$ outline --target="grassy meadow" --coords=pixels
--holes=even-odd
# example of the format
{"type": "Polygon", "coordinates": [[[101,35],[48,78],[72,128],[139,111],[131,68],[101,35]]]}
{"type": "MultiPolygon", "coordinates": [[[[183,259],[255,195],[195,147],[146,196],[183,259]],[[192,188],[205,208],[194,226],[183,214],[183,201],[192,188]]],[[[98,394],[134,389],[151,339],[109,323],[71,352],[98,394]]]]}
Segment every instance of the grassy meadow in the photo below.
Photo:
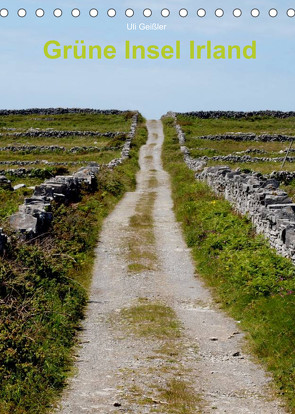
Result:
{"type": "MultiPolygon", "coordinates": [[[[205,156],[210,157],[219,156],[225,156],[231,154],[243,156],[244,155],[261,158],[265,157],[270,158],[284,157],[291,142],[286,141],[282,142],[261,142],[252,140],[246,141],[237,141],[230,139],[216,141],[198,138],[201,136],[212,135],[219,135],[231,133],[254,133],[258,135],[265,134],[277,134],[293,136],[295,140],[295,118],[292,117],[283,119],[261,116],[254,116],[249,118],[233,119],[228,118],[210,119],[203,119],[182,115],[178,115],[177,120],[186,136],[186,145],[194,158],[205,156]],[[240,153],[247,150],[253,150],[246,154],[240,153]],[[263,151],[263,153],[255,152],[256,150],[263,151]]],[[[263,174],[268,174],[274,171],[280,171],[282,168],[282,162],[238,162],[220,161],[208,160],[208,166],[225,164],[234,169],[239,168],[259,172],[263,174]]],[[[286,162],[284,166],[284,170],[293,171],[295,163],[291,162],[286,162]]],[[[289,157],[295,157],[295,152],[290,152],[289,157]]],[[[293,148],[295,150],[295,142],[293,148]]]]}

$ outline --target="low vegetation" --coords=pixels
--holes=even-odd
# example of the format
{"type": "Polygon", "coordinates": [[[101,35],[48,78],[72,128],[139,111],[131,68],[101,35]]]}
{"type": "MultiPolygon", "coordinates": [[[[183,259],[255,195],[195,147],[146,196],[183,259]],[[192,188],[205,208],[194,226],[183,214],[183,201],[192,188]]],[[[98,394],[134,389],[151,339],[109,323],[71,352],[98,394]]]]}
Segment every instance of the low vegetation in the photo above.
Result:
{"type": "Polygon", "coordinates": [[[140,123],[131,151],[131,158],[113,171],[103,169],[98,178],[98,189],[95,193],[82,195],[81,202],[67,206],[54,206],[54,222],[47,235],[25,243],[20,243],[12,237],[8,250],[0,263],[0,412],[4,414],[41,414],[51,407],[55,399],[64,386],[71,367],[72,359],[72,348],[75,343],[75,337],[87,300],[87,292],[91,279],[94,251],[103,220],[123,195],[126,190],[131,191],[135,186],[135,174],[138,168],[138,149],[145,142],[147,135],[145,127],[140,123]]]}
{"type": "MultiPolygon", "coordinates": [[[[230,154],[239,155],[246,155],[251,157],[284,158],[290,145],[288,141],[282,142],[238,141],[230,139],[217,141],[199,138],[200,136],[211,135],[218,135],[241,132],[244,133],[267,134],[280,134],[294,136],[295,140],[295,118],[291,118],[279,119],[271,117],[262,116],[254,116],[249,118],[233,119],[228,118],[212,119],[201,119],[178,114],[177,120],[186,136],[186,145],[189,149],[192,157],[200,157],[205,156],[209,157],[220,156],[225,156],[230,154]],[[245,154],[242,152],[247,150],[253,150],[245,154]],[[262,154],[255,150],[263,150],[262,154]]],[[[238,168],[259,172],[263,174],[268,174],[274,171],[282,170],[282,161],[278,162],[274,161],[264,162],[240,162],[220,161],[208,160],[207,166],[213,166],[223,164],[227,165],[233,169],[238,168]]],[[[289,171],[294,171],[294,163],[290,162],[286,162],[283,169],[289,171]]],[[[295,153],[291,151],[289,156],[294,157],[295,153]]]]}
{"type": "Polygon", "coordinates": [[[13,128],[17,132],[21,130],[26,130],[32,128],[38,128],[42,129],[51,128],[57,130],[77,130],[81,131],[86,130],[91,130],[98,131],[102,133],[112,131],[128,132],[131,125],[131,120],[133,113],[128,111],[116,115],[83,113],[69,113],[53,115],[41,115],[37,114],[21,115],[23,114],[1,116],[0,123],[0,132],[15,132],[10,130],[7,131],[7,128],[13,128]]]}
{"type": "Polygon", "coordinates": [[[171,174],[174,202],[177,219],[181,222],[186,240],[196,262],[197,271],[213,289],[213,291],[226,310],[235,318],[241,321],[241,325],[248,334],[250,348],[273,374],[277,386],[277,390],[286,400],[291,410],[295,414],[295,353],[294,349],[295,333],[295,269],[289,260],[278,256],[261,236],[256,236],[249,220],[236,214],[227,201],[217,198],[204,183],[195,180],[193,172],[188,169],[183,160],[172,119],[164,120],[166,138],[163,158],[165,167],[171,174]]]}
{"type": "Polygon", "coordinates": [[[178,115],[178,120],[185,133],[191,136],[212,135],[218,135],[230,132],[237,132],[261,134],[272,134],[274,133],[295,136],[295,117],[290,117],[283,119],[265,116],[254,116],[247,118],[241,118],[237,119],[231,118],[203,119],[182,115],[178,115]]]}

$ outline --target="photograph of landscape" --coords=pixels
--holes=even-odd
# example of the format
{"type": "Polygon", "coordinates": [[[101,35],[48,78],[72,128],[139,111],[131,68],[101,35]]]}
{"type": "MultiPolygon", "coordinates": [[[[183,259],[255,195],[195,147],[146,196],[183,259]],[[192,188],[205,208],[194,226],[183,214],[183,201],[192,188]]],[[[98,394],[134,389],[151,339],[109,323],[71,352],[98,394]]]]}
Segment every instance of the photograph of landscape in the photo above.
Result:
{"type": "Polygon", "coordinates": [[[247,1],[237,7],[236,2],[150,1],[79,2],[70,0],[46,2],[3,0],[0,7],[1,87],[0,110],[0,414],[153,414],[195,414],[224,413],[276,414],[295,413],[295,132],[294,79],[295,50],[293,45],[295,10],[291,1],[247,1]]]}

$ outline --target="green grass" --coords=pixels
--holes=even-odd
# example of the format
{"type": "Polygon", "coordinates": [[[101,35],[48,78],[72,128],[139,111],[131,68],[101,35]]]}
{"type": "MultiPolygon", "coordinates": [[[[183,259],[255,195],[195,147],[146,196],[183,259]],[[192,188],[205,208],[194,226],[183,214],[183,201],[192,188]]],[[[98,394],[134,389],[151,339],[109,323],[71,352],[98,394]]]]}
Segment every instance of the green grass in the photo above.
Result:
{"type": "Polygon", "coordinates": [[[29,137],[21,136],[16,138],[11,136],[5,135],[1,137],[0,142],[1,147],[9,146],[14,145],[12,146],[33,145],[40,146],[44,145],[48,146],[53,145],[57,145],[62,146],[68,149],[77,146],[95,146],[100,147],[121,145],[124,139],[126,134],[122,134],[112,138],[105,137],[91,136],[78,136],[56,137],[46,137],[46,142],[43,137],[29,137]]]}
{"type": "Polygon", "coordinates": [[[25,197],[29,197],[33,194],[33,190],[30,190],[26,188],[23,188],[16,191],[12,191],[0,188],[0,217],[1,223],[3,226],[3,221],[11,215],[18,211],[18,209],[19,205],[23,203],[25,197]]]}
{"type": "Polygon", "coordinates": [[[41,414],[48,411],[63,388],[71,369],[73,344],[75,344],[75,334],[79,326],[87,299],[87,291],[91,281],[94,250],[103,220],[126,191],[134,190],[136,181],[135,174],[138,169],[138,149],[146,140],[148,134],[141,123],[131,150],[131,158],[113,171],[106,170],[101,172],[98,178],[98,191],[92,194],[84,194],[80,202],[67,207],[63,205],[54,207],[54,223],[47,236],[30,243],[19,244],[13,238],[9,249],[1,260],[0,269],[0,408],[1,414],[41,414]]]}
{"type": "Polygon", "coordinates": [[[154,270],[155,266],[157,263],[157,256],[155,250],[155,241],[153,223],[153,211],[155,199],[155,192],[148,192],[147,195],[143,195],[139,200],[136,206],[135,213],[130,218],[129,225],[129,229],[127,241],[128,245],[128,250],[127,259],[129,263],[128,268],[130,272],[140,273],[145,271],[154,270]]]}
{"type": "Polygon", "coordinates": [[[271,372],[274,377],[278,393],[284,397],[291,411],[295,413],[295,294],[295,269],[289,260],[278,256],[275,252],[261,236],[256,236],[250,223],[247,219],[235,214],[228,202],[215,196],[206,184],[195,180],[194,173],[187,168],[183,161],[172,120],[165,119],[165,139],[163,159],[165,167],[171,175],[174,203],[177,219],[181,222],[186,240],[195,260],[197,271],[213,289],[214,294],[232,316],[241,322],[241,327],[248,333],[249,345],[252,351],[271,372]]]}
{"type": "MultiPolygon", "coordinates": [[[[89,146],[98,145],[103,150],[100,152],[91,152],[87,151],[75,154],[62,151],[54,152],[18,152],[8,151],[0,152],[0,162],[7,161],[34,161],[39,160],[40,164],[29,165],[24,168],[33,170],[31,178],[18,178],[12,175],[7,175],[14,185],[22,182],[28,186],[34,186],[39,184],[44,180],[56,175],[70,174],[77,170],[79,166],[69,164],[67,168],[58,166],[58,164],[63,162],[70,163],[80,162],[87,163],[92,161],[102,164],[106,164],[112,160],[121,156],[121,149],[126,139],[126,133],[112,138],[86,137],[70,137],[62,139],[53,138],[18,138],[14,140],[10,137],[1,137],[0,146],[4,146],[9,144],[50,145],[59,145],[68,148],[75,146],[81,146],[85,145],[89,146]],[[45,167],[41,161],[45,161],[57,164],[56,166],[45,167]],[[107,147],[116,147],[116,150],[108,150],[107,147]]],[[[105,131],[115,131],[119,130],[127,132],[130,127],[132,114],[128,112],[118,115],[69,114],[55,116],[51,117],[34,115],[12,115],[0,117],[0,130],[5,126],[13,125],[14,128],[44,127],[43,123],[51,123],[53,128],[70,130],[81,129],[89,129],[105,131]]],[[[23,189],[16,192],[4,191],[0,190],[0,221],[19,210],[18,206],[23,203],[24,197],[31,196],[33,190],[23,189]]],[[[16,169],[21,167],[17,165],[0,165],[0,169],[6,170],[11,168],[16,169]]],[[[0,222],[0,226],[4,224],[0,222]]]]}
{"type": "Polygon", "coordinates": [[[71,154],[63,152],[40,153],[38,154],[34,153],[30,153],[24,154],[17,152],[0,152],[0,161],[27,161],[44,160],[50,162],[56,163],[63,162],[78,162],[80,161],[89,162],[93,161],[99,163],[106,163],[110,161],[114,158],[119,158],[122,150],[105,150],[103,151],[94,153],[90,152],[85,154],[86,153],[81,153],[71,154]]]}
{"type": "Polygon", "coordinates": [[[263,133],[274,134],[295,135],[295,118],[291,117],[283,119],[268,117],[255,116],[250,118],[232,119],[228,118],[210,119],[203,119],[185,116],[186,115],[178,115],[177,118],[180,125],[181,125],[184,132],[191,137],[195,136],[216,135],[224,134],[230,132],[237,132],[263,134],[263,133]]]}
{"type": "Polygon", "coordinates": [[[281,185],[280,188],[288,193],[289,196],[292,200],[294,204],[295,201],[295,180],[293,180],[287,185],[281,185]]]}
{"type": "Polygon", "coordinates": [[[31,128],[38,128],[43,129],[50,128],[58,130],[90,130],[102,132],[114,131],[128,132],[131,125],[131,118],[133,114],[131,111],[116,115],[93,114],[87,113],[70,114],[48,115],[40,115],[36,114],[24,115],[9,115],[0,117],[0,132],[14,132],[12,131],[5,131],[5,128],[15,128],[18,130],[25,130],[31,128]]]}
{"type": "Polygon", "coordinates": [[[128,328],[141,337],[149,337],[163,339],[172,339],[179,338],[181,334],[181,327],[173,309],[162,303],[158,302],[152,302],[145,298],[141,298],[133,307],[123,309],[121,312],[121,316],[128,324],[128,328]]]}
{"type": "MultiPolygon", "coordinates": [[[[204,156],[211,157],[220,155],[223,156],[251,149],[261,149],[267,152],[262,154],[252,153],[244,154],[253,157],[265,157],[269,158],[280,157],[284,157],[286,153],[279,153],[289,148],[290,142],[275,142],[237,141],[229,139],[218,141],[199,139],[198,136],[209,135],[218,135],[233,132],[242,132],[247,133],[252,132],[258,134],[266,133],[273,134],[278,134],[295,135],[295,118],[290,118],[280,119],[264,117],[258,117],[235,119],[224,118],[216,119],[199,119],[178,114],[177,119],[186,135],[186,145],[189,149],[192,157],[196,158],[204,156]]],[[[264,161],[252,163],[246,162],[239,162],[219,161],[209,160],[206,166],[227,165],[233,169],[239,168],[262,173],[263,174],[269,174],[274,171],[278,171],[282,170],[282,162],[264,162],[264,161]]],[[[289,171],[294,171],[294,163],[290,162],[286,162],[283,169],[289,171]]],[[[292,152],[288,156],[295,156],[292,152]]],[[[242,156],[243,154],[236,154],[242,156]]]]}

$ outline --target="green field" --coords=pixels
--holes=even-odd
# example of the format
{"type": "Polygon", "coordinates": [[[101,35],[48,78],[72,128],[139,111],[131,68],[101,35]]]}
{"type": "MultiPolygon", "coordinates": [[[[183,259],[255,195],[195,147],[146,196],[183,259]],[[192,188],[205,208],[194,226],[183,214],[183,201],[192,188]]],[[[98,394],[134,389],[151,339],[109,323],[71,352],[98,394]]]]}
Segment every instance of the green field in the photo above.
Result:
{"type": "Polygon", "coordinates": [[[282,119],[272,117],[260,116],[255,116],[246,118],[234,119],[229,118],[209,119],[203,119],[179,114],[177,117],[178,122],[182,127],[183,131],[190,136],[195,136],[224,134],[230,132],[237,132],[261,134],[272,134],[295,135],[295,118],[291,117],[282,119]]]}
{"type": "MultiPolygon", "coordinates": [[[[32,177],[19,178],[12,175],[6,176],[12,181],[12,185],[23,183],[29,187],[38,185],[45,179],[55,175],[70,174],[76,171],[82,166],[90,162],[95,162],[99,164],[108,164],[112,159],[121,157],[121,150],[124,144],[131,125],[131,120],[134,113],[126,112],[117,115],[85,114],[42,115],[16,115],[0,116],[0,131],[3,135],[0,139],[0,147],[15,146],[35,146],[40,147],[53,145],[62,147],[66,150],[49,151],[42,151],[38,148],[32,151],[14,151],[10,150],[0,151],[0,165],[0,170],[24,168],[27,170],[40,169],[40,173],[36,174],[32,177]],[[33,127],[42,129],[51,128],[57,130],[78,131],[96,131],[104,133],[109,132],[123,132],[119,135],[115,135],[113,138],[94,136],[69,136],[64,138],[50,137],[28,137],[24,136],[12,137],[13,132],[23,132],[33,127]],[[68,151],[74,147],[86,147],[84,151],[72,152],[68,151]],[[36,165],[21,165],[22,161],[39,161],[36,165]],[[14,165],[6,165],[1,162],[11,161],[14,165]],[[62,169],[59,163],[67,163],[62,169]],[[51,162],[50,166],[46,166],[46,162],[51,162]],[[6,128],[13,128],[12,132],[6,128]],[[82,165],[73,165],[78,162],[82,165]],[[92,149],[97,146],[97,150],[92,149]]],[[[2,220],[18,210],[18,205],[23,203],[24,197],[32,194],[33,190],[23,189],[12,192],[1,188],[0,207],[0,219],[2,220]]]]}
{"type": "MultiPolygon", "coordinates": [[[[231,119],[227,118],[213,119],[203,119],[182,115],[178,115],[177,120],[186,136],[186,145],[190,151],[191,156],[195,158],[204,156],[208,157],[232,155],[242,156],[246,155],[251,157],[260,158],[280,158],[285,156],[290,144],[288,141],[280,142],[264,142],[251,140],[247,141],[236,141],[232,139],[228,139],[217,141],[206,139],[200,139],[199,136],[214,135],[221,135],[231,133],[254,133],[258,135],[265,134],[279,134],[293,136],[295,137],[295,118],[292,117],[283,119],[262,117],[256,116],[251,118],[231,119]],[[244,153],[240,153],[247,150],[252,150],[252,152],[244,153]],[[255,152],[255,150],[263,150],[263,153],[255,152]]],[[[231,169],[240,168],[267,174],[276,171],[282,170],[282,162],[272,161],[274,162],[236,162],[208,160],[208,166],[221,165],[228,165],[231,169]]],[[[284,170],[293,171],[295,164],[292,162],[286,162],[284,166],[284,170]]],[[[290,152],[289,157],[295,157],[295,152],[290,152]]]]}
{"type": "Polygon", "coordinates": [[[10,115],[0,116],[0,133],[14,132],[18,132],[26,130],[30,128],[38,128],[42,129],[51,128],[55,130],[63,130],[98,131],[102,133],[113,131],[128,132],[131,125],[132,112],[126,112],[115,115],[95,114],[87,113],[48,115],[31,114],[29,115],[10,115]],[[6,128],[12,128],[16,131],[7,131],[6,128]]]}

